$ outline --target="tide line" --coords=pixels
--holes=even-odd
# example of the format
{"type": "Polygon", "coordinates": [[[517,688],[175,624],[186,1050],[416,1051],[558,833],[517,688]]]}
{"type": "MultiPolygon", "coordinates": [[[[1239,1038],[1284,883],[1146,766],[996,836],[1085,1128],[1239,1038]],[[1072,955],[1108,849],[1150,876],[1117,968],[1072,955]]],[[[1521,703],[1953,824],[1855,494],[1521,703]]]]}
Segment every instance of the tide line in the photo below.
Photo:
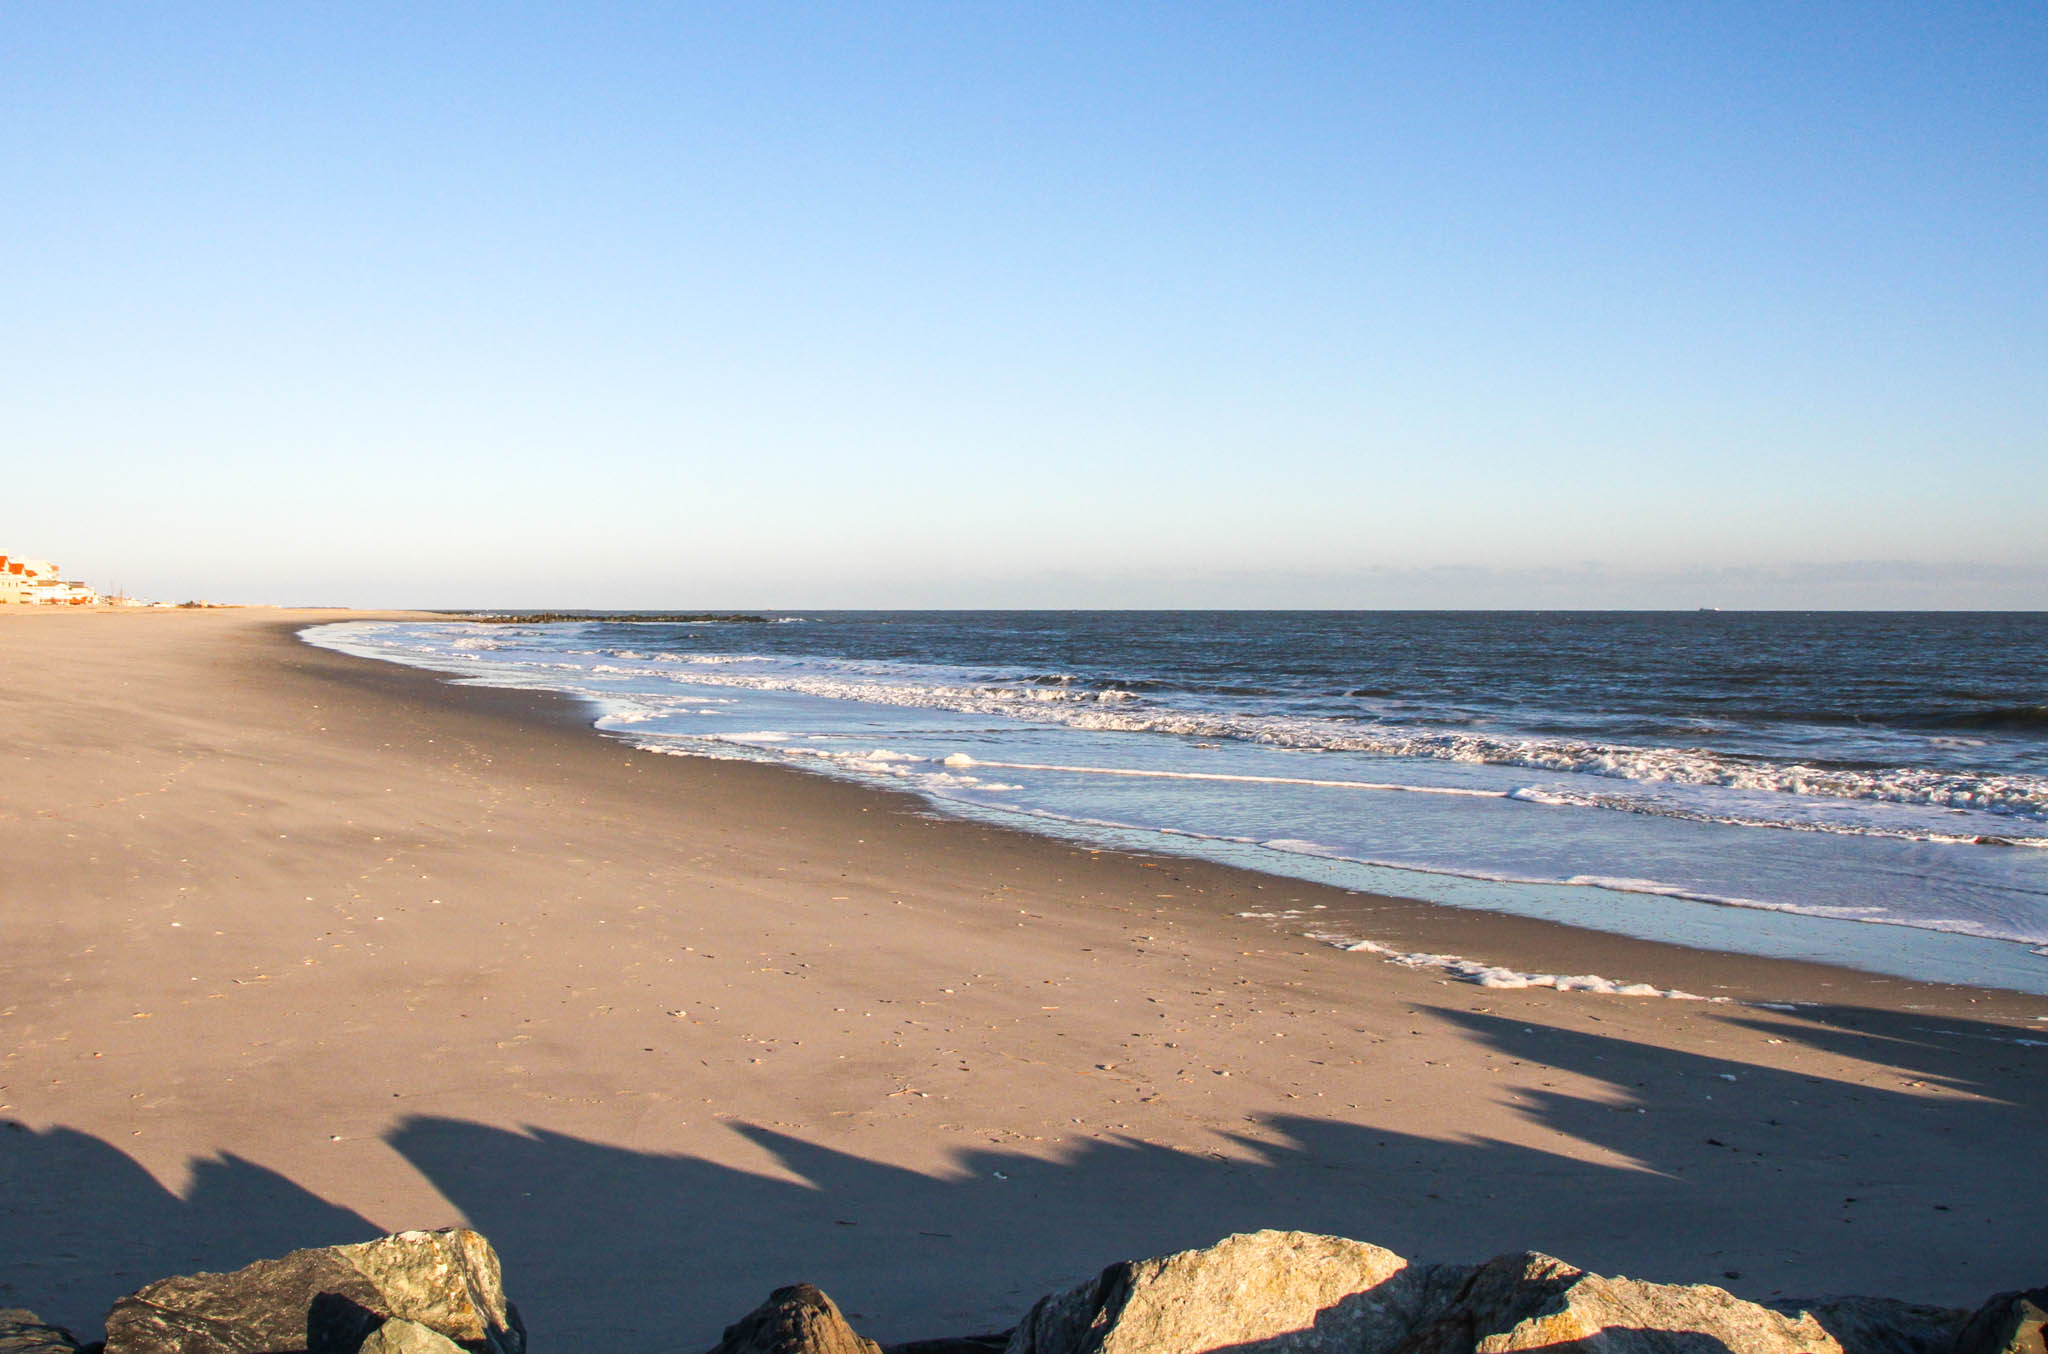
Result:
{"type": "Polygon", "coordinates": [[[1322,788],[1338,788],[1480,798],[1506,799],[1511,797],[1507,791],[1340,780],[1071,765],[988,761],[961,754],[954,754],[944,759],[944,765],[959,767],[984,767],[1013,770],[1059,772],[1139,778],[1177,779],[1218,782],[1295,785],[1322,788]]]}

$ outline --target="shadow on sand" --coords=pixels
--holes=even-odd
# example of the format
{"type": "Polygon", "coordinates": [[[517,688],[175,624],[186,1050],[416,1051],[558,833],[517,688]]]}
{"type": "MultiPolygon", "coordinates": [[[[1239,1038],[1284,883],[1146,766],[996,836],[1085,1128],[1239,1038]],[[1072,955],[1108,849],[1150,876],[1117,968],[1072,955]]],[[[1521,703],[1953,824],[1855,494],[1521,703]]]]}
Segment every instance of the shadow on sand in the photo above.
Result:
{"type": "MultiPolygon", "coordinates": [[[[730,1126],[759,1152],[759,1169],[629,1149],[540,1129],[419,1116],[396,1123],[386,1140],[496,1244],[538,1349],[623,1340],[648,1353],[703,1350],[774,1287],[804,1279],[828,1290],[869,1335],[896,1341],[1006,1327],[1043,1293],[1084,1280],[1109,1261],[1205,1244],[1228,1232],[1271,1226],[1352,1235],[1422,1260],[1475,1261],[1506,1250],[1541,1249],[1598,1272],[1667,1281],[1716,1282],[1750,1298],[1865,1291],[1962,1306],[2048,1277],[2032,1218],[2048,1174],[2038,1143],[2048,1059],[2002,1026],[1853,1009],[1802,1008],[1795,1019],[1757,1010],[1730,1021],[1728,1058],[1695,1056],[1573,1029],[1442,1009],[1476,1039],[1474,1065],[1440,1069],[1451,1095],[1498,1101],[1512,1070],[1530,1130],[1520,1142],[1397,1134],[1357,1121],[1272,1115],[1228,1154],[1172,1150],[1121,1137],[1070,1140],[1052,1160],[996,1149],[962,1150],[941,1175],[908,1170],[752,1124],[730,1126]],[[1797,1071],[1764,1069],[1738,1056],[1753,1038],[1797,1045],[1797,1071]],[[1548,1068],[1598,1079],[1605,1093],[1579,1096],[1539,1086],[1548,1068]],[[1863,1060],[1900,1070],[1873,1079],[1863,1060]]],[[[113,1297],[150,1279],[373,1234],[366,1220],[252,1164],[225,1156],[196,1163],[193,1187],[180,1199],[113,1146],[67,1128],[41,1133],[0,1127],[0,1299],[91,1330],[113,1297]]]]}
{"type": "Polygon", "coordinates": [[[367,1239],[381,1230],[346,1208],[325,1202],[276,1172],[226,1153],[190,1162],[190,1184],[181,1197],[117,1147],[91,1135],[61,1126],[39,1133],[15,1121],[0,1121],[0,1306],[27,1306],[48,1319],[96,1336],[100,1319],[114,1298],[165,1275],[232,1268],[309,1244],[367,1239]]]}

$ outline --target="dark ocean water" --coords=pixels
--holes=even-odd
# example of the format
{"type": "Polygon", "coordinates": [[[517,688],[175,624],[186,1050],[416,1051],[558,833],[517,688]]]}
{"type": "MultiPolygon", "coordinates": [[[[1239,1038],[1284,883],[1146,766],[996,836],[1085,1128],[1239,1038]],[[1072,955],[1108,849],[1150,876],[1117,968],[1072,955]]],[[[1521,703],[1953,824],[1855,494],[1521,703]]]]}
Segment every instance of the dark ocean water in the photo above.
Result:
{"type": "Polygon", "coordinates": [[[1485,906],[1556,895],[1576,917],[1635,917],[1647,906],[1793,914],[2048,945],[2048,614],[1745,613],[881,612],[772,616],[770,624],[645,622],[617,616],[540,624],[327,626],[321,642],[495,682],[566,690],[592,700],[605,727],[646,747],[783,761],[918,790],[946,808],[1075,835],[1107,835],[1365,887],[1485,906]]]}

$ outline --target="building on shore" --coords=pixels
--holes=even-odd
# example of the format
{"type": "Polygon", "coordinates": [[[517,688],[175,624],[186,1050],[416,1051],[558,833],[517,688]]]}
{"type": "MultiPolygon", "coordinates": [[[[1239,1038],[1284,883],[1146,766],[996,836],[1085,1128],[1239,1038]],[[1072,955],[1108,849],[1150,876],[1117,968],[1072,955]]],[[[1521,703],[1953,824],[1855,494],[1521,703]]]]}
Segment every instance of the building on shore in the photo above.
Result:
{"type": "Polygon", "coordinates": [[[0,553],[0,605],[91,605],[101,601],[96,591],[84,583],[63,579],[56,565],[46,560],[11,557],[0,553]]]}

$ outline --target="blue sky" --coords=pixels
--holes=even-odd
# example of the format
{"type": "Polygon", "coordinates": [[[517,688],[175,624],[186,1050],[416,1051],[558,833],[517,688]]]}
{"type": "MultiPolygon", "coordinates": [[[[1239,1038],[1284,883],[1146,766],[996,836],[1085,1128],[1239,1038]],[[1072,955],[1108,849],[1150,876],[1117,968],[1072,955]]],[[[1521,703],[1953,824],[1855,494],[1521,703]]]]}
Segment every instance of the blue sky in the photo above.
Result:
{"type": "Polygon", "coordinates": [[[376,605],[784,606],[1061,605],[2048,606],[2048,7],[1989,5],[304,5],[20,3],[0,10],[0,409],[0,550],[50,556],[89,581],[162,597],[376,605]]]}

